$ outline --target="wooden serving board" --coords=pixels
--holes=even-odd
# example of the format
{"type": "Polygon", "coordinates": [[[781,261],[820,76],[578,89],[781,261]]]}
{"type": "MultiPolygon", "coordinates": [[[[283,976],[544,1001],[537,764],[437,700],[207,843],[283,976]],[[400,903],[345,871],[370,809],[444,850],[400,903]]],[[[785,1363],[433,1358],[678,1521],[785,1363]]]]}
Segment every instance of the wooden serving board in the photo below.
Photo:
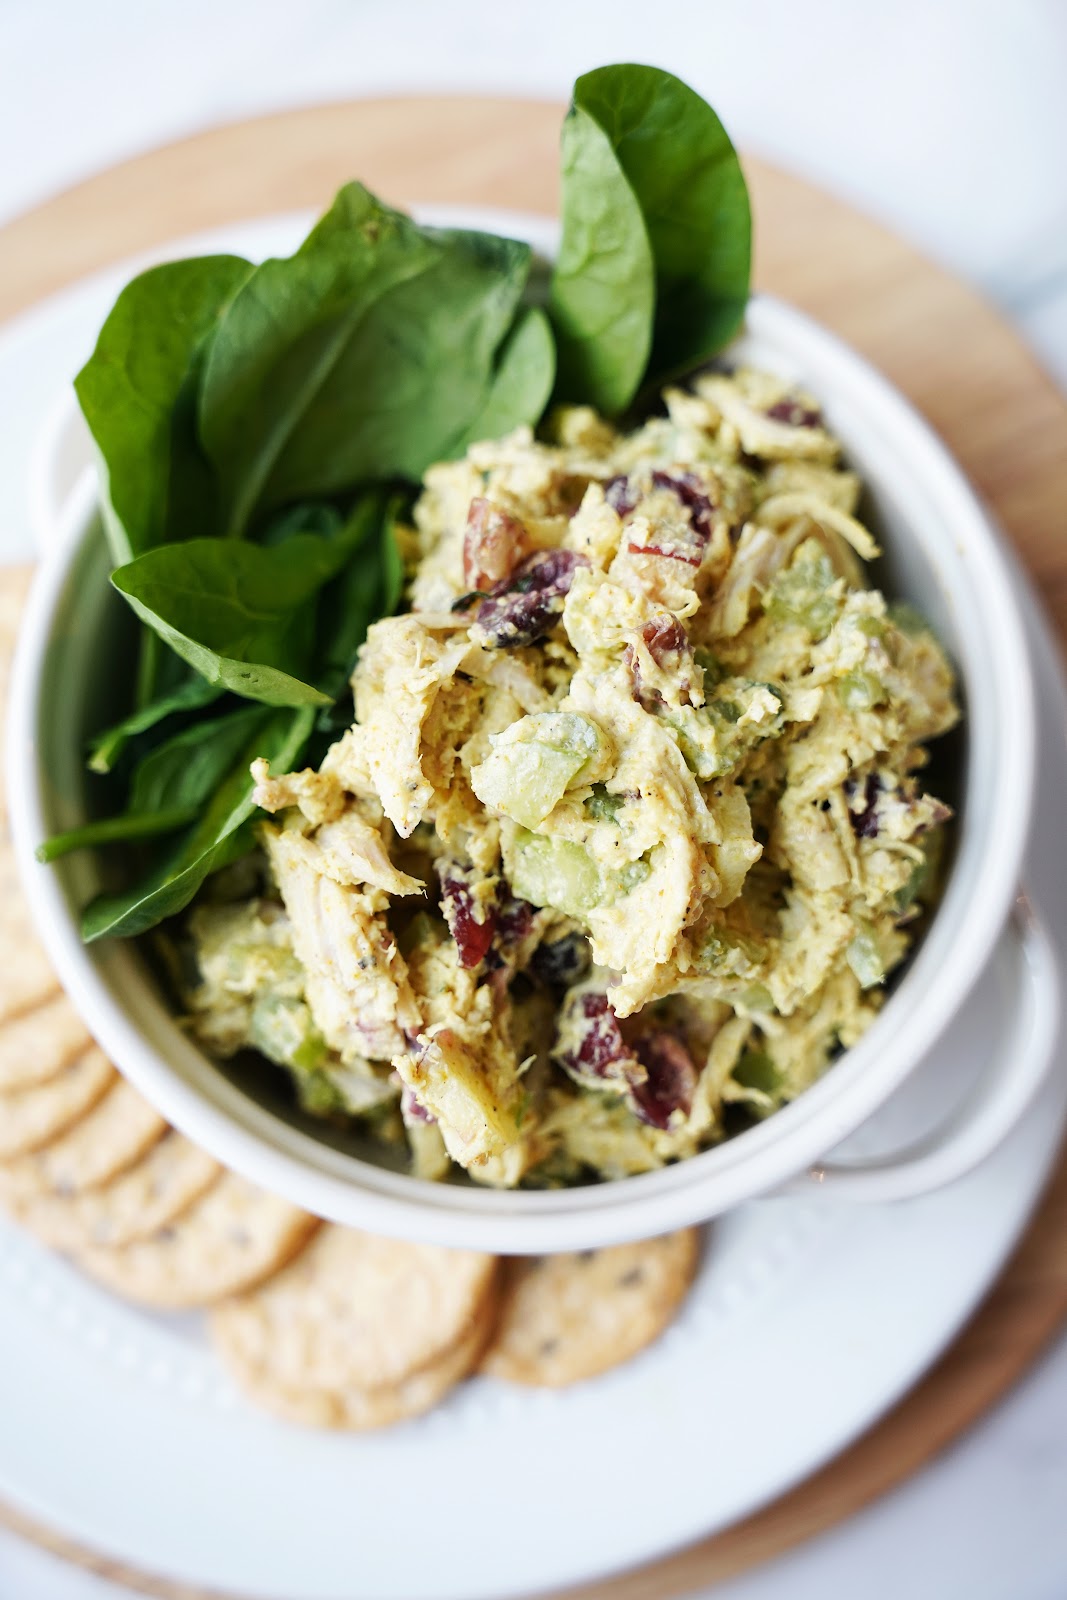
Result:
{"type": "MultiPolygon", "coordinates": [[[[558,134],[561,106],[485,98],[418,97],[326,105],[216,128],[106,171],[0,229],[0,318],[121,257],[215,225],[296,208],[323,208],[341,182],[357,175],[389,201],[485,204],[552,214],[556,208],[558,134]]],[[[876,224],[823,192],[754,160],[746,162],[757,222],[756,283],[802,307],[844,337],[887,374],[938,429],[994,511],[1029,567],[1064,639],[1067,635],[1067,402],[1014,332],[979,296],[876,224]]],[[[667,1600],[736,1574],[839,1522],[914,1472],[983,1414],[1022,1375],[1067,1317],[1067,1164],[1064,1158],[1020,1248],[977,1316],[933,1371],[885,1420],[827,1468],[772,1506],[711,1540],[610,1582],[568,1591],[567,1600],[667,1600]]],[[[61,1536],[0,1507],[0,1520],[47,1547],[137,1591],[176,1600],[203,1600],[198,1593],[79,1550],[61,1536]]]]}

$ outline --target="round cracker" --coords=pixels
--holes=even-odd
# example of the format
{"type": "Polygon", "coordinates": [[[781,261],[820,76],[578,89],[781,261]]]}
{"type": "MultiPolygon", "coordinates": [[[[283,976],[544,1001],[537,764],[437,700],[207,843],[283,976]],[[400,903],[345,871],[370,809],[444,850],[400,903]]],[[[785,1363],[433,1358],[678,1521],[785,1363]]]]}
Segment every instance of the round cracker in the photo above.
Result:
{"type": "Polygon", "coordinates": [[[183,1214],[220,1179],[223,1169],[214,1159],[175,1130],[167,1133],[141,1160],[106,1184],[76,1196],[52,1194],[37,1196],[12,1207],[18,1221],[48,1247],[74,1254],[92,1247],[119,1249],[156,1234],[183,1214]]]}
{"type": "Polygon", "coordinates": [[[60,992],[33,1009],[8,1021],[0,1030],[0,1093],[5,1093],[42,1083],[55,1076],[91,1045],[92,1039],[80,1017],[64,994],[60,992]]]}
{"type": "Polygon", "coordinates": [[[91,1248],[75,1253],[75,1259],[100,1283],[133,1301],[159,1309],[191,1309],[206,1306],[251,1286],[286,1264],[316,1228],[318,1220],[283,1199],[253,1185],[229,1171],[175,1221],[146,1238],[116,1250],[91,1248]]]}
{"type": "Polygon", "coordinates": [[[0,1200],[16,1206],[42,1194],[76,1195],[105,1183],[137,1161],[166,1132],[166,1120],[121,1076],[84,1117],[43,1148],[0,1166],[0,1200]]]}
{"type": "Polygon", "coordinates": [[[379,1238],[356,1229],[329,1224],[285,1271],[253,1292],[222,1307],[215,1316],[215,1339],[247,1366],[268,1372],[278,1384],[331,1390],[368,1389],[397,1384],[460,1340],[477,1316],[491,1288],[497,1264],[494,1256],[379,1238]]]}
{"type": "Polygon", "coordinates": [[[60,986],[33,928],[19,882],[10,846],[0,844],[0,1023],[42,1004],[59,992],[60,986]]]}
{"type": "MultiPolygon", "coordinates": [[[[352,1387],[334,1391],[282,1383],[272,1374],[246,1364],[228,1342],[215,1341],[220,1354],[245,1395],[262,1408],[283,1420],[305,1426],[360,1431],[379,1429],[420,1416],[441,1402],[454,1386],[473,1371],[492,1331],[495,1315],[495,1297],[491,1294],[462,1338],[428,1364],[396,1384],[367,1389],[352,1387]]],[[[211,1330],[214,1334],[218,1313],[212,1319],[211,1330]]]]}
{"type": "Polygon", "coordinates": [[[0,1160],[8,1161],[40,1148],[59,1136],[99,1101],[117,1077],[115,1069],[95,1044],[70,1065],[42,1084],[0,1095],[0,1160]]]}
{"type": "Polygon", "coordinates": [[[627,1360],[656,1339],[671,1322],[691,1284],[699,1258],[699,1232],[693,1228],[652,1239],[607,1249],[508,1262],[501,1317],[480,1369],[487,1374],[526,1385],[559,1387],[598,1375],[627,1360]]]}

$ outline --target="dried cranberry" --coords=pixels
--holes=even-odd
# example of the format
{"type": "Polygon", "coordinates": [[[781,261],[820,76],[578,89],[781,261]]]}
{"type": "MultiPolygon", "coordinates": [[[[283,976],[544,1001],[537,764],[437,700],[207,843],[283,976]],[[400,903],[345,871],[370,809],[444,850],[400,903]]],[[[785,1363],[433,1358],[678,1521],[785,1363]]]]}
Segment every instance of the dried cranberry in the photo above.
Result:
{"type": "Polygon", "coordinates": [[[555,549],[535,554],[524,560],[510,577],[494,585],[488,597],[481,602],[474,620],[490,646],[506,648],[533,644],[549,632],[559,617],[577,567],[590,564],[584,555],[565,549],[555,549]]]}
{"type": "Polygon", "coordinates": [[[634,1059],[622,1036],[618,1021],[606,995],[598,992],[588,991],[573,998],[567,1009],[572,1012],[576,1011],[581,1037],[577,1049],[561,1057],[561,1062],[567,1072],[580,1083],[617,1080],[623,1085],[627,1084],[633,1071],[634,1059]]]}
{"type": "Polygon", "coordinates": [[[477,967],[487,957],[496,929],[496,919],[492,909],[486,905],[481,907],[483,920],[477,921],[475,914],[475,901],[469,876],[454,863],[441,860],[435,865],[441,882],[441,909],[458,951],[461,966],[466,969],[477,967]]]}
{"type": "MultiPolygon", "coordinates": [[[[669,672],[681,670],[691,656],[688,637],[680,622],[668,612],[653,618],[641,628],[640,635],[656,665],[669,672]]],[[[624,658],[633,678],[633,699],[646,710],[653,711],[664,704],[662,693],[645,683],[640,670],[640,659],[636,650],[628,645],[624,653],[624,658]]],[[[688,691],[688,680],[683,680],[682,691],[688,691]]]]}
{"type": "Polygon", "coordinates": [[[623,653],[623,661],[632,678],[632,699],[646,711],[653,712],[666,703],[658,690],[647,685],[641,672],[639,659],[634,646],[627,644],[623,653]]]}
{"type": "Polygon", "coordinates": [[[688,635],[679,620],[669,613],[660,613],[642,627],[641,636],[656,664],[667,670],[672,670],[681,664],[681,659],[690,654],[688,635]]]}
{"type": "Polygon", "coordinates": [[[629,553],[637,555],[651,555],[680,562],[695,568],[701,566],[705,545],[704,539],[691,527],[678,527],[670,530],[663,542],[640,544],[632,541],[627,546],[629,553]]]}
{"type": "Polygon", "coordinates": [[[470,503],[464,536],[463,555],[464,582],[471,591],[487,591],[494,585],[508,578],[529,550],[529,539],[524,525],[505,510],[482,497],[475,497],[470,503]]]}
{"type": "Polygon", "coordinates": [[[706,540],[711,535],[714,507],[702,484],[695,474],[685,471],[674,473],[655,469],[652,474],[653,487],[673,493],[690,513],[691,526],[706,540]]]}
{"type": "Polygon", "coordinates": [[[609,480],[604,487],[605,499],[621,518],[625,517],[633,511],[637,503],[639,495],[630,478],[625,475],[618,475],[609,480]]]}
{"type": "Polygon", "coordinates": [[[630,1053],[624,1043],[616,1016],[605,994],[592,992],[579,996],[579,1013],[587,1025],[576,1057],[580,1065],[600,1075],[611,1062],[628,1057],[630,1053]]]}
{"type": "Polygon", "coordinates": [[[672,1114],[679,1111],[688,1116],[691,1110],[698,1079],[697,1071],[687,1048],[677,1035],[663,1030],[647,1034],[637,1041],[634,1048],[637,1058],[647,1073],[646,1081],[632,1085],[631,1095],[638,1115],[646,1123],[665,1130],[669,1125],[672,1114]]]}
{"type": "Polygon", "coordinates": [[[590,952],[587,939],[579,933],[573,932],[558,939],[540,944],[534,953],[530,963],[532,971],[543,982],[553,987],[568,988],[581,980],[588,970],[590,963],[590,952]]]}
{"type": "Polygon", "coordinates": [[[510,895],[498,905],[495,915],[495,945],[506,961],[513,960],[516,952],[528,937],[532,926],[535,909],[529,902],[510,895]]]}
{"type": "MultiPolygon", "coordinates": [[[[681,561],[688,565],[699,566],[712,528],[714,506],[697,476],[689,471],[671,472],[657,468],[651,475],[651,488],[672,493],[690,514],[688,528],[672,529],[668,540],[659,544],[629,544],[628,549],[635,554],[655,555],[681,561]]],[[[643,496],[633,480],[625,476],[616,476],[605,485],[605,497],[620,516],[625,518],[634,510],[643,496]]]]}
{"type": "MultiPolygon", "coordinates": [[[[688,524],[673,526],[657,536],[658,542],[639,543],[632,540],[627,547],[631,554],[652,555],[675,560],[694,567],[700,566],[712,527],[714,507],[698,478],[692,473],[685,471],[674,473],[656,469],[651,474],[652,489],[672,493],[689,513],[688,524]]],[[[638,498],[627,493],[626,508],[632,510],[638,498]]]]}
{"type": "Polygon", "coordinates": [[[777,402],[766,410],[766,417],[793,427],[815,428],[822,425],[822,413],[816,408],[806,407],[794,398],[788,397],[777,402]]]}
{"type": "Polygon", "coordinates": [[[845,780],[844,791],[848,802],[849,818],[853,831],[858,838],[869,839],[877,837],[879,830],[877,810],[877,800],[881,790],[881,784],[877,773],[869,773],[861,782],[855,779],[845,780]],[[859,804],[855,803],[858,797],[859,804]]]}

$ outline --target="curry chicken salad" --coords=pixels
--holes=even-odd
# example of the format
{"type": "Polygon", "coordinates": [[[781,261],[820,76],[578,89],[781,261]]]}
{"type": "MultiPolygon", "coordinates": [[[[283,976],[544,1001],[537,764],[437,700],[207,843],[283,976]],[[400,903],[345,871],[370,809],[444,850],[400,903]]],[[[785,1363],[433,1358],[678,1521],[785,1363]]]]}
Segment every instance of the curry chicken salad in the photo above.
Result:
{"type": "Polygon", "coordinates": [[[879,551],[855,513],[860,489],[813,399],[763,372],[710,372],[664,395],[663,414],[624,434],[583,406],[553,412],[543,438],[524,428],[427,471],[405,540],[408,610],[371,626],[354,674],[355,720],[316,769],[273,777],[266,760],[255,763],[256,802],[268,812],[254,897],[219,878],[188,914],[185,1002],[193,1035],[216,1057],[252,1048],[289,1070],[307,1109],[359,1118],[384,1141],[409,1146],[412,1171],[436,1179],[458,1166],[488,1185],[559,1184],[638,1173],[693,1154],[798,1095],[870,1025],[933,884],[948,807],[923,789],[926,744],[957,721],[952,668],[921,618],[868,585],[865,566],[879,551]]]}

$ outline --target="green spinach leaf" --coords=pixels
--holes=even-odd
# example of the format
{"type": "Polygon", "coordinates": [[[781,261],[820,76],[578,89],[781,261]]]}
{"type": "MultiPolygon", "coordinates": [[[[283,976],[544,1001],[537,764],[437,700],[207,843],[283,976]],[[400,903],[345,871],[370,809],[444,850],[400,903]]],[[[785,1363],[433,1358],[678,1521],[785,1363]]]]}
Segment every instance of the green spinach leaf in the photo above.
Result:
{"type": "Polygon", "coordinates": [[[434,259],[424,270],[389,289],[370,308],[294,424],[263,492],[267,504],[309,494],[340,493],[356,484],[396,477],[416,480],[433,461],[455,455],[463,446],[470,420],[483,408],[494,381],[496,352],[510,329],[529,272],[529,246],[489,235],[458,232],[424,234],[423,243],[433,245],[434,259]]]}
{"type": "Polygon", "coordinates": [[[224,691],[221,685],[211,683],[197,675],[190,675],[174,689],[158,697],[97,736],[92,742],[88,764],[91,770],[98,773],[106,773],[112,770],[133,739],[152,730],[169,716],[206,707],[218,699],[224,691]]]}
{"type": "Polygon", "coordinates": [[[329,502],[308,501],[287,507],[269,520],[259,534],[258,542],[264,545],[281,544],[296,533],[314,533],[326,538],[336,537],[345,526],[345,519],[336,506],[329,502]]]}
{"type": "Polygon", "coordinates": [[[315,633],[314,597],[344,562],[346,551],[341,540],[330,541],[313,534],[296,534],[282,544],[267,546],[216,540],[195,540],[150,550],[113,574],[112,581],[142,619],[206,680],[241,695],[272,705],[325,704],[328,697],[299,676],[310,667],[315,633]]]}
{"type": "Polygon", "coordinates": [[[409,219],[378,202],[364,187],[354,182],[341,190],[329,211],[293,257],[268,260],[256,268],[233,299],[216,330],[202,373],[199,397],[199,433],[219,476],[225,533],[242,535],[260,505],[349,486],[318,481],[271,497],[267,490],[297,427],[319,399],[338,395],[335,375],[371,308],[390,288],[426,270],[436,257],[436,248],[409,219]]]}
{"type": "Polygon", "coordinates": [[[143,816],[168,810],[203,806],[231,769],[245,746],[270,719],[272,711],[262,706],[246,706],[209,721],[194,723],[154,749],[138,763],[131,782],[127,814],[143,816]]]}
{"type": "Polygon", "coordinates": [[[126,810],[119,815],[97,820],[49,839],[37,852],[39,860],[51,861],[78,849],[135,841],[174,831],[193,822],[216,788],[233,768],[234,762],[260,728],[265,727],[272,714],[268,707],[244,707],[208,722],[192,724],[149,752],[138,764],[133,773],[126,810]]]}
{"type": "Polygon", "coordinates": [[[337,733],[352,721],[351,698],[344,693],[354,668],[357,653],[372,622],[395,611],[403,589],[404,569],[394,531],[395,523],[411,504],[409,493],[386,496],[380,491],[368,491],[351,514],[364,520],[368,549],[361,545],[344,570],[324,593],[319,618],[320,654],[317,679],[334,704],[321,712],[317,724],[320,731],[337,733]]]}
{"type": "Polygon", "coordinates": [[[412,496],[407,493],[394,493],[386,503],[381,533],[380,554],[382,573],[380,600],[380,616],[387,617],[394,614],[400,602],[405,582],[405,570],[396,528],[400,520],[411,512],[412,496]]]}
{"type": "Polygon", "coordinates": [[[169,263],[143,272],[122,291],[101,330],[94,352],[74,381],[78,399],[98,449],[105,524],[114,559],[119,563],[170,538],[213,532],[214,486],[195,434],[195,394],[204,347],[223,309],[252,270],[249,263],[234,256],[213,256],[169,263]]]}
{"type": "Polygon", "coordinates": [[[610,416],[624,410],[638,390],[650,355],[655,306],[655,281],[652,251],[639,203],[621,167],[609,136],[579,101],[580,79],[563,127],[561,146],[561,241],[550,284],[549,310],[556,337],[558,360],[557,391],[561,399],[589,403],[610,416]]]}
{"type": "Polygon", "coordinates": [[[43,864],[53,862],[70,853],[87,848],[98,848],[115,843],[128,843],[173,832],[193,821],[196,815],[196,807],[179,807],[142,814],[125,813],[112,817],[98,820],[52,836],[35,850],[36,859],[43,864]]]}
{"type": "Polygon", "coordinates": [[[676,77],[655,67],[622,64],[600,68],[577,79],[562,139],[562,239],[548,300],[559,344],[561,397],[592,402],[610,414],[625,410],[643,384],[654,385],[707,359],[725,344],[740,325],[748,295],[751,249],[751,221],[746,184],[735,150],[711,107],[676,77]]]}
{"type": "MultiPolygon", "coordinates": [[[[228,533],[243,534],[256,517],[292,500],[343,493],[363,483],[397,476],[417,478],[430,462],[452,453],[487,400],[496,372],[497,356],[515,317],[529,271],[530,247],[515,241],[462,230],[425,230],[376,201],[359,184],[349,184],[294,256],[258,267],[231,303],[211,343],[200,394],[200,433],[222,481],[228,533]]],[[[540,398],[532,385],[527,407],[540,398]]]]}
{"type": "Polygon", "coordinates": [[[87,943],[106,936],[133,937],[182,910],[189,903],[207,876],[245,855],[253,842],[250,822],[256,811],[252,796],[253,786],[248,767],[257,756],[267,757],[275,774],[292,770],[304,750],[313,725],[314,711],[306,708],[268,712],[240,754],[201,817],[134,886],[118,893],[100,895],[87,907],[82,920],[82,936],[87,943]]]}
{"type": "Polygon", "coordinates": [[[651,359],[645,381],[653,384],[698,364],[724,346],[740,326],[748,296],[751,265],[751,217],[746,183],[736,151],[712,107],[674,75],[647,65],[604,66],[577,80],[575,100],[605,133],[639,205],[655,263],[656,307],[651,359]]]}
{"type": "Polygon", "coordinates": [[[522,424],[534,424],[540,417],[551,395],[556,373],[556,351],[551,327],[544,312],[537,306],[526,306],[520,310],[503,344],[482,407],[468,425],[461,439],[453,445],[453,453],[458,454],[474,441],[500,438],[522,424]]]}

